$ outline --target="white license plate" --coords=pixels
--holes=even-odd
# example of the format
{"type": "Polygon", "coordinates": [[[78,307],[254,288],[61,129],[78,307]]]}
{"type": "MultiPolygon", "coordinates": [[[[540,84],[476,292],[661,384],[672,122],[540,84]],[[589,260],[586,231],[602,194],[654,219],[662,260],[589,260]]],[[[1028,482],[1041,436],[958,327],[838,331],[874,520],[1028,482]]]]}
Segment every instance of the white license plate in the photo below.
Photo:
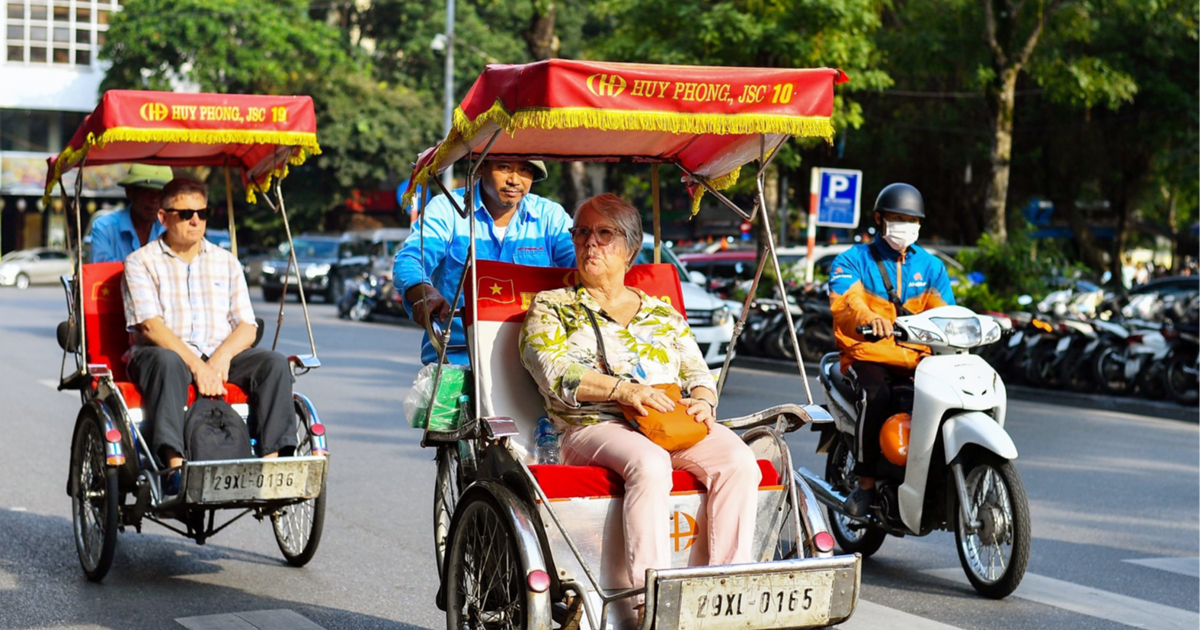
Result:
{"type": "Polygon", "coordinates": [[[282,499],[306,496],[309,474],[308,468],[311,462],[272,462],[267,464],[257,463],[227,464],[205,467],[204,471],[201,502],[207,503],[261,499],[282,499]]]}
{"type": "Polygon", "coordinates": [[[739,630],[819,626],[828,625],[835,573],[831,571],[808,571],[804,572],[734,576],[683,580],[681,587],[679,630],[739,630]]]}

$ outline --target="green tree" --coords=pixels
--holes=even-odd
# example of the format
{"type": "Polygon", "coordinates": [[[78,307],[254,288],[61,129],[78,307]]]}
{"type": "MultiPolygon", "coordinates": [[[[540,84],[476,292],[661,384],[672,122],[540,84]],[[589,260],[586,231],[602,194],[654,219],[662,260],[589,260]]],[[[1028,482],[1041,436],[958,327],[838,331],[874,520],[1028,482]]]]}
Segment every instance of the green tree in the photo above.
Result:
{"type": "MultiPolygon", "coordinates": [[[[114,16],[101,57],[113,63],[101,88],[188,89],[224,93],[307,94],[314,98],[322,153],[294,170],[288,187],[303,194],[288,195],[295,229],[321,228],[326,212],[342,205],[353,189],[394,183],[406,176],[409,163],[436,138],[436,103],[409,89],[372,80],[369,59],[334,26],[310,16],[305,0],[268,0],[251,4],[230,0],[127,0],[125,10],[114,16]]],[[[261,205],[240,213],[246,233],[277,225],[280,220],[261,205]]],[[[220,191],[224,178],[213,177],[220,191]]]]}

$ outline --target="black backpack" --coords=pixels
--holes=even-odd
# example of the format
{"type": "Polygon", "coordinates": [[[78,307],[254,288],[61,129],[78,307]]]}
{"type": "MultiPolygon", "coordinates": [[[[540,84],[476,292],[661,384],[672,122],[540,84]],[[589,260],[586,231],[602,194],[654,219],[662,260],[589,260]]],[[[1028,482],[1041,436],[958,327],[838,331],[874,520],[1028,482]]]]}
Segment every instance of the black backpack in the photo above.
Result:
{"type": "Polygon", "coordinates": [[[226,401],[218,398],[198,397],[188,411],[184,425],[184,443],[187,460],[192,461],[202,461],[251,458],[252,454],[250,437],[246,423],[226,401]]]}

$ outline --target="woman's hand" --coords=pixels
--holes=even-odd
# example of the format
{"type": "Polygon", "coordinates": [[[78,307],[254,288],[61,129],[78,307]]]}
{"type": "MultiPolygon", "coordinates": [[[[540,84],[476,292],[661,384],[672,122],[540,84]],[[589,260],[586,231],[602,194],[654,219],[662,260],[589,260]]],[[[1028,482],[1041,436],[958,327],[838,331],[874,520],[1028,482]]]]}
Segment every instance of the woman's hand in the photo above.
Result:
{"type": "Polygon", "coordinates": [[[613,400],[621,404],[632,407],[637,411],[638,415],[643,416],[648,414],[648,408],[665,413],[674,409],[676,404],[664,391],[630,381],[621,380],[613,394],[613,400]]]}
{"type": "Polygon", "coordinates": [[[706,426],[710,434],[715,420],[714,413],[715,410],[711,402],[700,398],[682,398],[679,403],[686,406],[687,413],[693,416],[696,422],[703,422],[706,426]]]}

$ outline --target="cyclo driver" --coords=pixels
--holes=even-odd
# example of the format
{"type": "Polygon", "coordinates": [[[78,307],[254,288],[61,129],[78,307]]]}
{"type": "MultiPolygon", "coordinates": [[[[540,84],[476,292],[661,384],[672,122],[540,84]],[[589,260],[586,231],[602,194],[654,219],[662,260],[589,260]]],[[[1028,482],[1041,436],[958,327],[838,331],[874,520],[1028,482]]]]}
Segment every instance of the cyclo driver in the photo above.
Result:
{"type": "Polygon", "coordinates": [[[832,264],[829,285],[835,337],[841,357],[841,369],[854,377],[862,394],[856,436],[854,473],[860,481],[843,506],[846,513],[856,517],[863,516],[874,501],[876,466],[881,454],[879,433],[891,407],[891,386],[911,378],[918,362],[927,352],[921,347],[911,347],[896,341],[891,335],[896,316],[913,314],[955,303],[944,264],[936,257],[915,244],[921,221],[925,216],[923,198],[914,186],[894,182],[881,191],[874,205],[874,219],[883,236],[868,244],[859,244],[839,255],[832,264]],[[881,341],[869,342],[855,330],[867,324],[881,341]]]}

